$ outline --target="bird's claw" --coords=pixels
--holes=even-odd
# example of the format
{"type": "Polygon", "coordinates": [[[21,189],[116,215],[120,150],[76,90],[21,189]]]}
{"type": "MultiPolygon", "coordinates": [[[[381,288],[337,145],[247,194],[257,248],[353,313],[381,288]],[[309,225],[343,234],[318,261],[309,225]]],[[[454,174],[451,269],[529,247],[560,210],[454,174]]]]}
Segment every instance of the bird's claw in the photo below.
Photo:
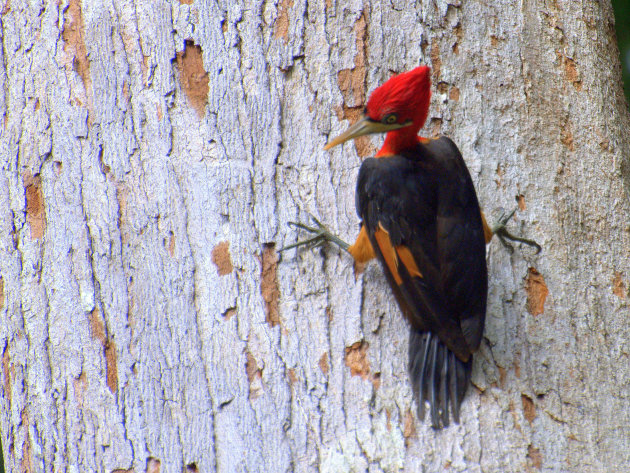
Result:
{"type": "Polygon", "coordinates": [[[314,235],[312,237],[283,247],[277,251],[280,252],[295,248],[302,246],[311,245],[315,247],[320,246],[327,241],[331,241],[341,247],[342,249],[346,250],[350,247],[347,243],[331,233],[319,220],[309,213],[309,216],[313,221],[316,226],[310,226],[300,222],[289,221],[287,224],[297,228],[306,231],[314,235]]]}
{"type": "Polygon", "coordinates": [[[507,223],[514,215],[517,209],[516,208],[508,214],[504,212],[495,225],[491,229],[493,233],[498,237],[503,246],[507,248],[511,254],[514,250],[513,246],[506,241],[508,240],[519,242],[536,248],[536,253],[540,252],[542,248],[538,243],[533,240],[513,235],[507,229],[507,223]]]}

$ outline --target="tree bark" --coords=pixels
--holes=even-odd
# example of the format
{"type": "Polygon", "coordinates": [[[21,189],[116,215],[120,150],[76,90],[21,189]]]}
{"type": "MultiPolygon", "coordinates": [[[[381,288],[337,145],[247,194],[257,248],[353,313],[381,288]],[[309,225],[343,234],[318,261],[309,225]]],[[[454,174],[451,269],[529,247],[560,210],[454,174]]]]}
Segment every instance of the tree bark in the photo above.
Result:
{"type": "Polygon", "coordinates": [[[465,1],[454,0],[321,2],[141,1],[6,1],[2,9],[0,179],[0,350],[2,354],[0,418],[4,455],[9,471],[138,471],[299,472],[324,471],[592,472],[623,471],[630,463],[630,331],[628,303],[630,268],[630,121],[622,91],[612,9],[608,0],[465,1]],[[520,207],[512,228],[544,245],[540,255],[524,247],[510,254],[495,240],[488,249],[490,287],[485,339],[474,363],[473,384],[464,402],[461,423],[438,433],[416,419],[406,368],[408,331],[377,263],[355,272],[350,258],[333,247],[276,254],[276,248],[294,242],[297,234],[284,223],[316,216],[347,240],[355,238],[359,224],[354,208],[354,185],[361,158],[374,153],[382,137],[364,138],[324,153],[322,145],[360,115],[371,91],[392,75],[422,63],[432,66],[433,99],[425,135],[446,134],[460,146],[485,209],[520,207]]]}

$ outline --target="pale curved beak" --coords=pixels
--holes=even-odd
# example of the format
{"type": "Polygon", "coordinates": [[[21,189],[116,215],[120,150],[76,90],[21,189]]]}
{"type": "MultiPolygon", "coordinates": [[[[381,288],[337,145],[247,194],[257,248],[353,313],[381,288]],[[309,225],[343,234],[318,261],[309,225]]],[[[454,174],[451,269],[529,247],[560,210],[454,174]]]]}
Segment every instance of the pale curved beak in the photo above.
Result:
{"type": "Polygon", "coordinates": [[[325,145],[324,150],[328,150],[333,147],[343,143],[351,139],[370,134],[379,133],[384,133],[405,127],[411,124],[411,121],[403,124],[386,124],[374,121],[365,116],[340,135],[334,138],[325,145]]]}

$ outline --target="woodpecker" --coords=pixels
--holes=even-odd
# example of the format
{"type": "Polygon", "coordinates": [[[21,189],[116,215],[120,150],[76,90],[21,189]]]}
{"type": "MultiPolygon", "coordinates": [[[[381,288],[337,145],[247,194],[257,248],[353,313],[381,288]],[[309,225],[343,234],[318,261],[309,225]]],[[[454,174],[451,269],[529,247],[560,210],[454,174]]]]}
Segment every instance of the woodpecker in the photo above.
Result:
{"type": "Polygon", "coordinates": [[[316,227],[290,222],[316,235],[311,239],[288,246],[283,250],[304,244],[326,240],[334,242],[351,254],[357,263],[364,263],[374,258],[378,259],[400,308],[410,327],[408,368],[419,419],[424,420],[426,404],[430,405],[431,424],[436,430],[449,425],[449,408],[455,422],[459,423],[460,408],[470,381],[473,353],[479,348],[484,328],[487,293],[486,245],[496,232],[504,243],[506,238],[540,247],[532,241],[510,235],[504,227],[511,214],[492,230],[481,211],[471,177],[460,152],[452,140],[446,137],[427,139],[417,135],[427,119],[431,94],[430,69],[424,65],[391,78],[370,95],[363,118],[325,146],[325,150],[360,136],[376,133],[387,133],[383,146],[373,158],[364,159],[359,171],[356,192],[356,209],[362,223],[355,244],[349,245],[330,233],[319,221],[316,227]]]}

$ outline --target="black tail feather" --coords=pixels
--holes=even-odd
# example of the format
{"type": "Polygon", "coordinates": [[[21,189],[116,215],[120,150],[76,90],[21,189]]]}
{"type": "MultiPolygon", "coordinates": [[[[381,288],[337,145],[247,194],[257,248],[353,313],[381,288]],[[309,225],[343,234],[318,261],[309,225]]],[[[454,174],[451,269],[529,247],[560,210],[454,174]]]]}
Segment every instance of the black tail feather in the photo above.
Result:
{"type": "MultiPolygon", "coordinates": [[[[427,399],[427,390],[428,384],[426,380],[427,362],[431,345],[430,343],[424,343],[421,347],[416,340],[413,344],[417,349],[411,351],[412,341],[410,338],[409,359],[409,366],[412,379],[412,388],[416,399],[427,399]]],[[[418,404],[418,416],[420,420],[424,421],[425,409],[425,404],[423,402],[418,404]]],[[[412,329],[412,337],[414,332],[412,329]]]]}
{"type": "Polygon", "coordinates": [[[438,370],[437,365],[437,344],[432,343],[430,353],[431,355],[428,361],[428,367],[430,374],[428,381],[429,399],[432,424],[434,428],[437,428],[436,423],[439,423],[438,397],[436,391],[436,373],[438,370]]]}
{"type": "Polygon", "coordinates": [[[444,427],[448,427],[449,423],[449,407],[447,385],[448,387],[449,360],[449,353],[443,353],[443,361],[440,376],[440,399],[445,399],[442,412],[442,423],[444,427]]]}
{"type": "Polygon", "coordinates": [[[460,404],[456,402],[457,396],[457,386],[458,364],[455,359],[455,354],[449,351],[448,357],[451,362],[451,371],[452,373],[448,380],[449,390],[449,395],[451,400],[454,422],[459,423],[460,404]]]}
{"type": "Polygon", "coordinates": [[[437,429],[449,426],[449,403],[455,423],[459,423],[460,407],[470,380],[472,368],[472,357],[466,362],[462,361],[441,342],[438,337],[430,332],[421,332],[412,328],[410,333],[409,350],[409,368],[413,391],[418,403],[417,407],[419,420],[424,420],[425,406],[427,400],[430,404],[430,409],[432,426],[437,429]]]}

